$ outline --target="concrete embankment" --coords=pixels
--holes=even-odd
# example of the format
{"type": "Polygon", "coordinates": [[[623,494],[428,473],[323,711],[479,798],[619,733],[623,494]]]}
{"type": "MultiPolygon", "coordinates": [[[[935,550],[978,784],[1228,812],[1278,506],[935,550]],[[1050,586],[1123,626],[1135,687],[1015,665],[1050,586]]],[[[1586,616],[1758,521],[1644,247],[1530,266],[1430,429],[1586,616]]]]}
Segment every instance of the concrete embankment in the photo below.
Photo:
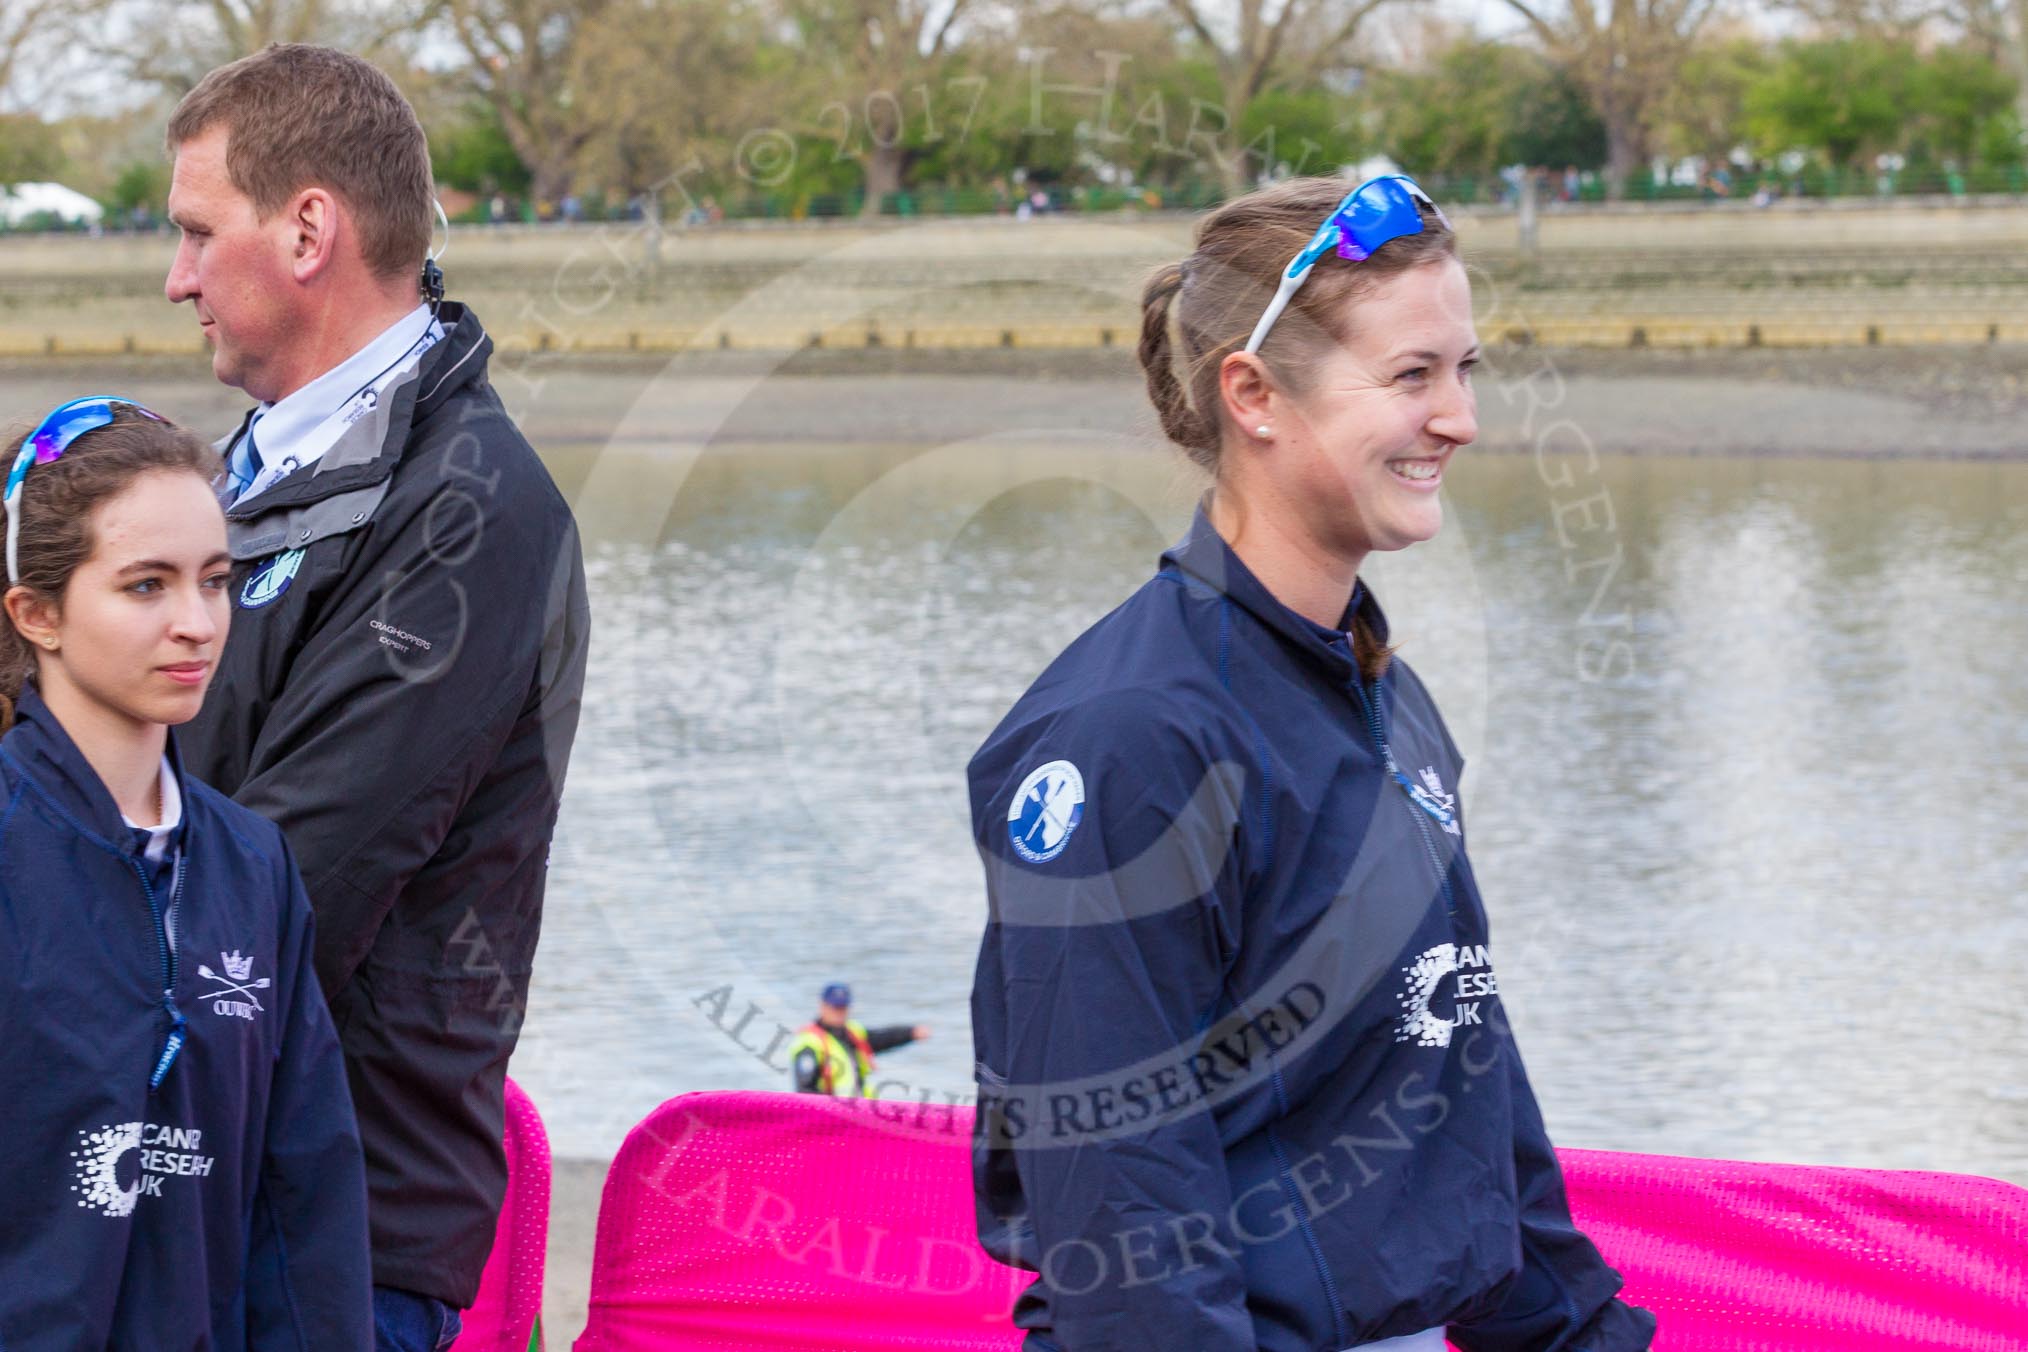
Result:
{"type": "MultiPolygon", "coordinates": [[[[504,352],[642,354],[833,349],[926,351],[1132,348],[1145,275],[1188,249],[1191,216],[1126,216],[1020,221],[992,218],[759,226],[662,233],[632,222],[567,228],[459,229],[445,261],[453,295],[476,304],[504,352]]],[[[1487,340],[1539,346],[1612,348],[2007,345],[2028,341],[2028,209],[2008,201],[1957,205],[1853,203],[1545,213],[1535,247],[1523,249],[1512,213],[1464,210],[1455,213],[1487,340]]],[[[195,323],[162,297],[173,235],[113,238],[22,237],[0,240],[0,356],[194,354],[195,323]]]]}
{"type": "MultiPolygon", "coordinates": [[[[672,358],[501,354],[494,359],[493,383],[569,492],[605,453],[651,458],[694,447],[728,451],[764,445],[940,445],[1009,434],[1156,445],[1161,442],[1131,353],[989,352],[852,352],[699,354],[672,358]]],[[[2027,454],[2028,365],[2012,347],[1592,352],[1494,346],[1478,379],[1481,453],[1531,453],[1550,438],[1559,454],[1584,446],[1603,454],[1674,454],[2017,458],[2027,454]]],[[[242,395],[215,384],[201,358],[0,360],[0,426],[24,421],[63,398],[104,388],[126,393],[206,433],[229,431],[246,405],[242,395]]]]}

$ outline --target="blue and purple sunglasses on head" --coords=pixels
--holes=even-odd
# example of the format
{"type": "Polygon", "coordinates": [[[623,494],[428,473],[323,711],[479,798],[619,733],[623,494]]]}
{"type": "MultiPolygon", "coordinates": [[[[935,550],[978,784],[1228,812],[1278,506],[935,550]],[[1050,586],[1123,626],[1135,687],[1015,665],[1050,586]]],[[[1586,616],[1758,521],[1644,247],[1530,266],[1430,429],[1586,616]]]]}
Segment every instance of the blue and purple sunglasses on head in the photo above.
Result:
{"type": "Polygon", "coordinates": [[[63,403],[47,415],[23,443],[7,476],[3,496],[7,518],[6,551],[7,574],[10,585],[19,581],[18,548],[20,498],[23,484],[31,465],[55,462],[82,434],[113,423],[116,407],[123,406],[160,423],[169,421],[136,401],[116,396],[90,396],[63,403]]]}
{"type": "Polygon", "coordinates": [[[1275,296],[1267,307],[1243,351],[1257,353],[1272,327],[1318,261],[1334,247],[1338,256],[1357,263],[1365,260],[1390,240],[1423,232],[1424,226],[1420,208],[1424,207],[1448,229],[1450,223],[1434,202],[1412,179],[1402,175],[1385,175],[1366,180],[1348,194],[1285,269],[1275,296]]]}

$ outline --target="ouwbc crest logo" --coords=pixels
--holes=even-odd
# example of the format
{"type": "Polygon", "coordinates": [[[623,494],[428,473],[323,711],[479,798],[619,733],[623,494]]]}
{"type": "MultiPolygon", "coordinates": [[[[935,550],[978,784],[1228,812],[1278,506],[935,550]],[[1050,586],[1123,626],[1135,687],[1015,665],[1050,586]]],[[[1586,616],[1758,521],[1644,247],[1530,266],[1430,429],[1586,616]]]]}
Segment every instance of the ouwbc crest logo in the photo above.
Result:
{"type": "Polygon", "coordinates": [[[257,992],[270,989],[272,979],[265,976],[255,979],[252,974],[254,958],[234,950],[219,953],[223,974],[202,963],[197,968],[200,978],[213,983],[215,988],[201,992],[201,997],[212,1001],[212,1010],[219,1015],[252,1020],[257,1013],[265,1012],[257,992]]]}
{"type": "Polygon", "coordinates": [[[1062,853],[1083,817],[1085,796],[1083,778],[1075,765],[1065,759],[1039,766],[1025,778],[1010,803],[1007,820],[1011,843],[1018,856],[1030,863],[1048,862],[1062,853]]]}
{"type": "Polygon", "coordinates": [[[272,557],[258,567],[248,576],[242,590],[240,601],[242,609],[258,608],[273,602],[287,591],[303,560],[305,551],[294,549],[272,557]]]}

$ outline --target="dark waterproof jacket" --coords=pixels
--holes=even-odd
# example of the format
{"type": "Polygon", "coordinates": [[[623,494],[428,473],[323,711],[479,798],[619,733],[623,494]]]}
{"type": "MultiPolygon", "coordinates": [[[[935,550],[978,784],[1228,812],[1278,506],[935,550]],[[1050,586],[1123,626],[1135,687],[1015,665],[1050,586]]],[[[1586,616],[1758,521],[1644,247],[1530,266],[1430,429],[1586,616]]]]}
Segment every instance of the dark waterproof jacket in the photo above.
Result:
{"type": "Polygon", "coordinates": [[[227,511],[235,568],[233,629],[203,711],[182,741],[193,772],[285,828],[318,917],[317,965],[345,1053],[367,1161],[375,1281],[467,1307],[476,1293],[505,1186],[503,1080],[522,1017],[540,918],[548,851],[577,719],[589,634],[581,553],[571,511],[486,378],[491,341],[465,306],[442,306],[446,336],[320,459],[227,511]]]}
{"type": "MultiPolygon", "coordinates": [[[[970,764],[972,809],[992,902],[972,999],[980,1098],[975,1166],[981,1241],[996,1258],[1041,1272],[1015,1310],[1031,1351],[1327,1352],[1441,1326],[1469,1352],[1619,1352],[1648,1346],[1654,1319],[1614,1299],[1621,1282],[1570,1220],[1559,1168],[1507,1027],[1456,798],[1462,761],[1423,685],[1398,659],[1376,685],[1362,685],[1346,637],[1289,611],[1253,577],[1201,515],[1152,581],[1071,645],[1020,700],[970,764]]],[[[1353,607],[1384,638],[1385,619],[1362,588],[1353,607]]]]}
{"type": "Polygon", "coordinates": [[[157,891],[141,851],[147,836],[126,826],[103,783],[30,686],[0,747],[0,1144],[0,1344],[10,1352],[233,1352],[244,1348],[357,1352],[372,1345],[364,1167],[336,1038],[313,972],[311,909],[279,830],[182,773],[181,867],[169,892],[157,891]],[[180,1018],[181,1046],[150,1088],[180,1018]],[[173,904],[175,945],[164,925],[173,904]]]}

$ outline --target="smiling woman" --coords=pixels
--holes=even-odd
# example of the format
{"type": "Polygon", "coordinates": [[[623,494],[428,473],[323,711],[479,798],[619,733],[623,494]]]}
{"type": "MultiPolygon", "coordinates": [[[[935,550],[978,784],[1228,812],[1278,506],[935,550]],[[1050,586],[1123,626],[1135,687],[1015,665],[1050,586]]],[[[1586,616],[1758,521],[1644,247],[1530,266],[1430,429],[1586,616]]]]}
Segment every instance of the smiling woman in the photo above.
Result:
{"type": "Polygon", "coordinates": [[[1067,648],[1007,714],[968,767],[975,832],[990,899],[973,996],[980,1107],[974,1157],[983,1247],[1040,1275],[1015,1308],[1031,1352],[1185,1346],[1199,1352],[1440,1352],[1447,1340],[1471,1352],[1562,1346],[1629,1352],[1649,1345],[1654,1319],[1618,1300],[1619,1278],[1571,1222],[1558,1165],[1509,1032],[1457,796],[1463,760],[1421,680],[1388,650],[1386,617],[1358,576],[1367,555],[1428,540],[1443,522],[1437,491],[1453,455],[1478,433],[1469,375],[1477,357],[1469,288],[1443,213],[1406,178],[1296,181],[1234,200],[1201,223],[1194,252],[1149,283],[1140,355],[1162,426],[1214,480],[1193,524],[1146,585],[1067,648]]]}
{"type": "MultiPolygon", "coordinates": [[[[1410,180],[1384,176],[1347,195],[1337,179],[1298,179],[1240,198],[1205,219],[1190,258],[1159,270],[1146,287],[1140,356],[1151,398],[1169,436],[1218,481],[1207,509],[1222,535],[1296,611],[1324,625],[1336,622],[1364,555],[1430,539],[1442,524],[1438,489],[1452,453],[1478,435],[1469,375],[1479,359],[1468,283],[1447,218],[1410,180]]],[[[1355,626],[1354,639],[1365,675],[1377,675],[1385,658],[1372,636],[1355,626]]]]}
{"type": "Polygon", "coordinates": [[[130,401],[98,396],[63,404],[9,449],[7,622],[0,630],[0,1028],[0,1188],[14,1209],[0,1242],[0,1345],[32,1349],[152,1345],[362,1348],[370,1344],[363,1159],[334,1032],[314,975],[308,903],[279,829],[185,775],[169,729],[197,715],[228,631],[230,566],[223,515],[210,485],[219,463],[205,442],[130,401]]]}

